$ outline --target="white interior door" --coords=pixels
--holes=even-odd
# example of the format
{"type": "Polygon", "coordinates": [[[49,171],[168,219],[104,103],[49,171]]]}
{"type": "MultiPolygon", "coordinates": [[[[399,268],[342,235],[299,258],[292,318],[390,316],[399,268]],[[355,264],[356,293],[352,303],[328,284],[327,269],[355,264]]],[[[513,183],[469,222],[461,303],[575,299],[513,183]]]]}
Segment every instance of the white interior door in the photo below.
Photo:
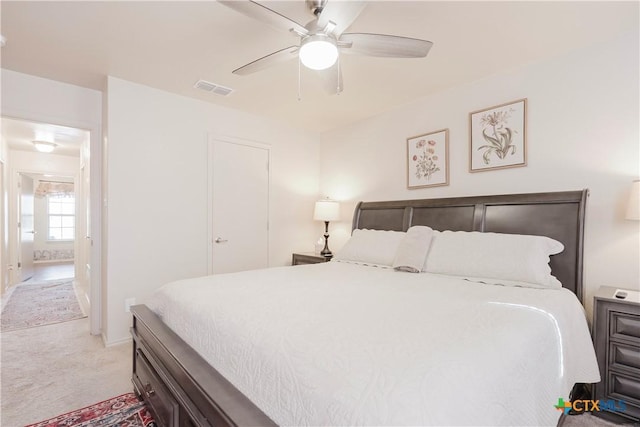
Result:
{"type": "Polygon", "coordinates": [[[20,240],[20,258],[18,262],[20,281],[25,281],[34,275],[34,265],[33,261],[34,251],[34,237],[35,233],[34,226],[34,182],[32,178],[20,173],[20,196],[19,211],[20,221],[18,225],[20,240]]]}
{"type": "Polygon", "coordinates": [[[255,269],[268,267],[269,173],[269,151],[268,147],[257,144],[224,141],[213,139],[209,142],[210,156],[210,229],[210,273],[216,274],[255,269]]]}

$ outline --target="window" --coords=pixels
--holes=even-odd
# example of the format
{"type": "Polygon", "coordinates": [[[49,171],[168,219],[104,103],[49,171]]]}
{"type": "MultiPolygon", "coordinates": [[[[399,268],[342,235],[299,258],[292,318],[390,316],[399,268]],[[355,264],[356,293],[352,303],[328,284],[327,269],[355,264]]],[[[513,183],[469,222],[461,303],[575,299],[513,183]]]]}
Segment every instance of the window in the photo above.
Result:
{"type": "Polygon", "coordinates": [[[48,196],[48,240],[74,240],[75,234],[75,196],[48,196]]]}

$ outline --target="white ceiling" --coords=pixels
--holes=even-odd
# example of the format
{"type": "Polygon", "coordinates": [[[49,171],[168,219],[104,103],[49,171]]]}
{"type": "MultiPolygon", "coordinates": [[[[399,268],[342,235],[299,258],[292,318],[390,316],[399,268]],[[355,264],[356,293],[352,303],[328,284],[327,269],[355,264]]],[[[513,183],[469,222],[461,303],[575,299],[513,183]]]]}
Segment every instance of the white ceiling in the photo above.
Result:
{"type": "Polygon", "coordinates": [[[89,140],[89,132],[84,130],[49,124],[38,123],[2,117],[0,121],[2,139],[6,141],[9,149],[25,151],[37,151],[33,144],[33,140],[42,140],[55,143],[57,145],[52,154],[65,155],[70,156],[79,157],[82,143],[89,140]]]}
{"type": "MultiPolygon", "coordinates": [[[[419,59],[391,59],[344,55],[341,62],[345,89],[341,95],[327,95],[315,75],[304,69],[302,75],[302,100],[297,100],[298,68],[295,59],[249,76],[235,76],[231,71],[255,59],[298,42],[296,37],[246,17],[214,1],[107,1],[43,2],[2,0],[1,31],[8,43],[1,51],[3,68],[101,90],[108,75],[286,122],[312,131],[324,131],[375,115],[429,94],[460,85],[615,37],[630,31],[638,31],[639,2],[588,1],[554,2],[412,1],[371,1],[347,32],[368,32],[399,35],[430,40],[435,44],[427,57],[419,59]],[[199,78],[235,89],[230,96],[224,97],[192,88],[199,78]]],[[[262,1],[269,7],[303,24],[312,19],[302,0],[292,1],[262,1]]]]}

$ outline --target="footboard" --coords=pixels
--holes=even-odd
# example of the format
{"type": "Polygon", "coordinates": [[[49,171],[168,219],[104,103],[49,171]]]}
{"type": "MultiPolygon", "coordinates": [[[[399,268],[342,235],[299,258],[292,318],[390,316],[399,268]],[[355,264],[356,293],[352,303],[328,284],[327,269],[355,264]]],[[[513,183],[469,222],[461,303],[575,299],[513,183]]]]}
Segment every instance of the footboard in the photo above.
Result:
{"type": "Polygon", "coordinates": [[[168,427],[179,426],[241,426],[248,425],[272,426],[276,424],[212,367],[177,335],[161,322],[159,317],[143,304],[130,307],[133,317],[133,326],[131,330],[133,338],[133,365],[132,380],[136,393],[148,403],[159,425],[168,427]]]}

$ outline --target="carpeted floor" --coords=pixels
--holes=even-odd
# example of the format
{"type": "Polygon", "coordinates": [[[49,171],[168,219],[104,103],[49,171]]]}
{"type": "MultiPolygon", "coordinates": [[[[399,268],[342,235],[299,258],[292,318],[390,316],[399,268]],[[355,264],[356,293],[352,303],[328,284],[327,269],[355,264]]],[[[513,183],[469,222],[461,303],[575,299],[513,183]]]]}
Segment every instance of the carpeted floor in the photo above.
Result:
{"type": "Polygon", "coordinates": [[[73,278],[64,280],[44,281],[33,283],[24,283],[17,285],[7,297],[7,301],[3,305],[1,317],[1,330],[4,332],[69,321],[86,317],[79,305],[73,284],[73,278]]]}
{"type": "Polygon", "coordinates": [[[62,414],[132,391],[131,377],[132,349],[131,342],[105,348],[100,337],[90,335],[88,318],[61,323],[1,333],[1,414],[0,425],[10,427],[23,426],[62,414]]]}

